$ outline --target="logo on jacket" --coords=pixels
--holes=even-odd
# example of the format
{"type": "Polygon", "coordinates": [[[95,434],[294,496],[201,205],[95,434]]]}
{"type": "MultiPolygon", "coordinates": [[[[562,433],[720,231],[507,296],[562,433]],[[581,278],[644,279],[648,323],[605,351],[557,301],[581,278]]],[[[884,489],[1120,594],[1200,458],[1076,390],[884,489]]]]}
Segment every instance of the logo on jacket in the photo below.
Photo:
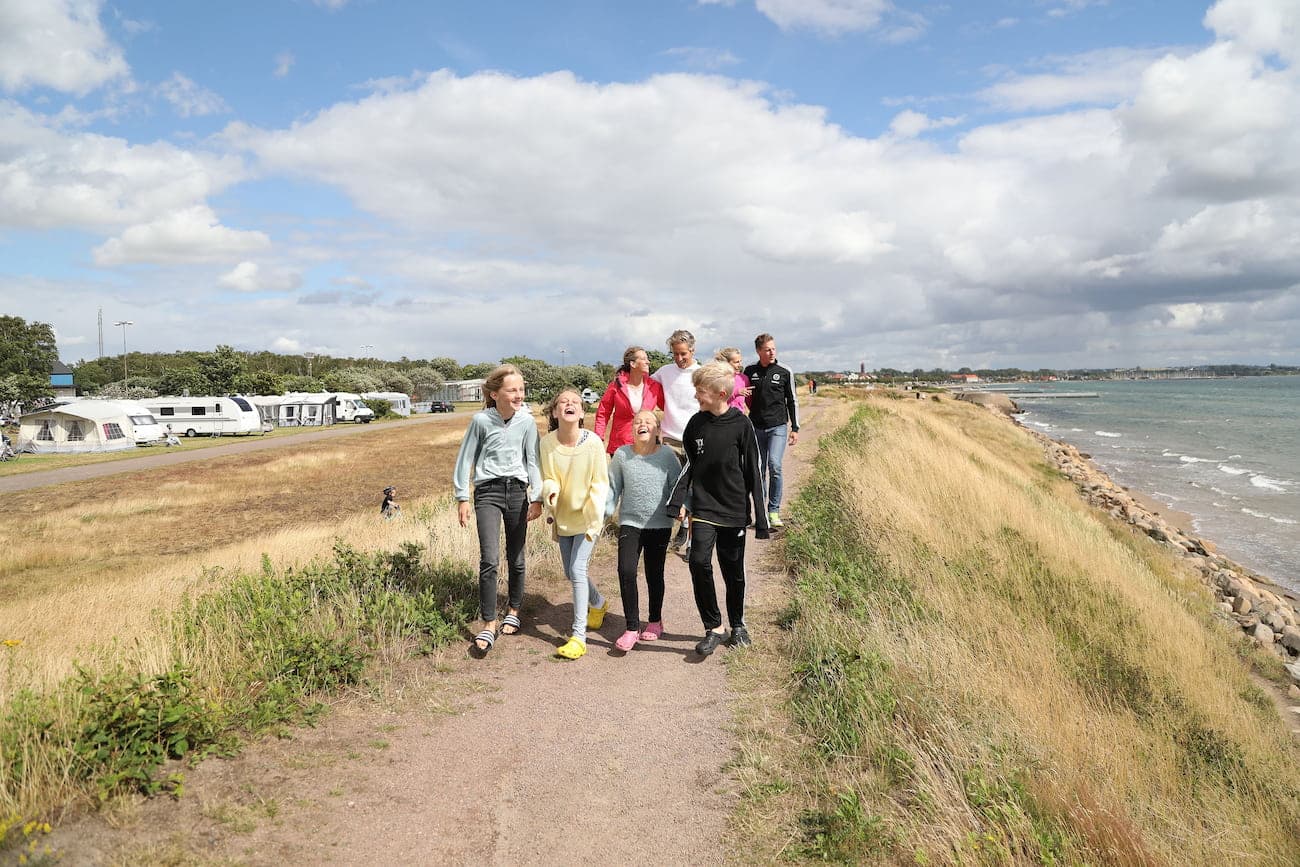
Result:
{"type": "Polygon", "coordinates": [[[774,373],[776,374],[773,374],[772,378],[774,382],[779,382],[781,378],[781,377],[779,373],[774,373]]]}
{"type": "Polygon", "coordinates": [[[704,438],[699,438],[695,440],[697,454],[702,454],[704,447],[704,438]]]}

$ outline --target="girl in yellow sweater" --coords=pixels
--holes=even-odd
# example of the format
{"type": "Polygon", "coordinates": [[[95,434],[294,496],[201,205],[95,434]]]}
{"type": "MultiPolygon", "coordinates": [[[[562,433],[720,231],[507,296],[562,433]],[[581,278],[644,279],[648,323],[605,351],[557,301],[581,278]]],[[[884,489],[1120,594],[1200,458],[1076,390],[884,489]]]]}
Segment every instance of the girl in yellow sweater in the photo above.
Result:
{"type": "Polygon", "coordinates": [[[549,433],[540,441],[539,458],[542,480],[542,499],[555,540],[559,543],[564,570],[573,587],[574,611],[572,635],[555,653],[562,658],[576,659],[586,654],[586,629],[600,629],[609,604],[588,577],[588,563],[603,524],[603,517],[609,486],[605,449],[602,440],[583,427],[584,414],[581,396],[575,391],[566,388],[554,397],[548,407],[549,433]]]}

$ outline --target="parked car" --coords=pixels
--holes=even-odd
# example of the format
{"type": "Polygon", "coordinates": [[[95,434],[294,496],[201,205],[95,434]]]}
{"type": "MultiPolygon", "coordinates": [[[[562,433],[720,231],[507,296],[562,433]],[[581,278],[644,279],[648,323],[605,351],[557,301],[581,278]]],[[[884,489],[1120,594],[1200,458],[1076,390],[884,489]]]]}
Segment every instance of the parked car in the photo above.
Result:
{"type": "Polygon", "coordinates": [[[453,403],[449,401],[433,400],[435,401],[431,401],[430,410],[431,413],[455,412],[455,407],[453,403]]]}

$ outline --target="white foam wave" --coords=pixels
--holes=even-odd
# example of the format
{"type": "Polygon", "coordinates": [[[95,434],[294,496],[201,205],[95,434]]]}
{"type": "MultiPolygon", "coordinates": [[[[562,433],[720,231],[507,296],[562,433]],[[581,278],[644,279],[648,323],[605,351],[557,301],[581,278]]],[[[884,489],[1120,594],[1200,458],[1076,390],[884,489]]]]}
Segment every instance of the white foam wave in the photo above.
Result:
{"type": "Polygon", "coordinates": [[[1246,474],[1249,470],[1232,466],[1225,463],[1219,465],[1220,471],[1235,476],[1246,474]]]}
{"type": "Polygon", "coordinates": [[[1210,486],[1210,490],[1215,493],[1224,496],[1232,496],[1229,492],[1214,486],[1210,486]]]}
{"type": "Polygon", "coordinates": [[[1242,457],[1242,455],[1238,454],[1233,454],[1235,455],[1229,455],[1226,460],[1230,460],[1243,458],[1242,457]]]}
{"type": "Polygon", "coordinates": [[[1287,525],[1294,525],[1298,523],[1296,520],[1272,515],[1248,508],[1242,508],[1241,511],[1254,517],[1265,519],[1275,523],[1287,525]]]}
{"type": "Polygon", "coordinates": [[[1123,435],[1120,433],[1104,431],[1094,431],[1095,435],[1103,437],[1112,438],[1118,438],[1123,435]]]}
{"type": "Polygon", "coordinates": [[[1032,421],[1031,419],[1030,424],[1043,429],[1051,429],[1052,425],[1047,422],[1032,421]]]}
{"type": "Polygon", "coordinates": [[[1191,463],[1214,462],[1210,459],[1206,459],[1188,455],[1181,455],[1179,461],[1185,463],[1191,463]]]}
{"type": "Polygon", "coordinates": [[[1082,432],[1083,429],[1077,428],[1071,428],[1070,431],[1073,432],[1082,432]]]}
{"type": "Polygon", "coordinates": [[[1285,492],[1287,484],[1293,484],[1293,482],[1272,479],[1262,475],[1252,475],[1249,482],[1254,486],[1259,488],[1281,492],[1285,492]]]}

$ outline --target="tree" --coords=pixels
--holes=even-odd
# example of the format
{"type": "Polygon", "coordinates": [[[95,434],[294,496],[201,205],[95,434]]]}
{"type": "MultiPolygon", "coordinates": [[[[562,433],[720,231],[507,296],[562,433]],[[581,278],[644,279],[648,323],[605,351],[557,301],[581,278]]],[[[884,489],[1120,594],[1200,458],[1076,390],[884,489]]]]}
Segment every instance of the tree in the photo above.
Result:
{"type": "Polygon", "coordinates": [[[79,394],[94,394],[104,385],[115,380],[117,372],[120,372],[120,364],[113,364],[107,359],[97,359],[89,361],[81,360],[73,365],[74,379],[74,384],[79,394]]]}
{"type": "Polygon", "coordinates": [[[303,375],[289,375],[282,381],[283,393],[297,392],[312,393],[317,393],[325,390],[325,385],[320,379],[303,375]]]}
{"type": "Polygon", "coordinates": [[[497,365],[486,362],[467,364],[461,368],[461,379],[484,379],[497,365]]]}
{"type": "Polygon", "coordinates": [[[333,391],[357,393],[384,390],[383,382],[371,369],[353,366],[332,370],[320,377],[328,390],[333,391]]]}
{"type": "Polygon", "coordinates": [[[560,370],[545,361],[524,356],[513,356],[501,359],[503,364],[513,364],[518,368],[523,376],[528,396],[531,401],[540,402],[549,401],[566,383],[560,370]]]}
{"type": "Polygon", "coordinates": [[[247,395],[278,395],[284,392],[284,383],[288,377],[266,370],[256,370],[242,372],[234,379],[234,392],[247,395]]]}
{"type": "Polygon", "coordinates": [[[414,367],[408,370],[407,374],[412,384],[412,393],[420,400],[430,400],[446,384],[442,373],[432,365],[414,367]]]}
{"type": "Polygon", "coordinates": [[[594,368],[601,382],[601,389],[614,379],[618,369],[615,365],[601,361],[595,363],[594,368]]]}
{"type": "Polygon", "coordinates": [[[234,390],[234,381],[236,376],[244,370],[244,357],[232,347],[219,344],[214,352],[200,354],[198,361],[200,369],[211,385],[212,393],[220,395],[230,394],[234,390]]]}
{"type": "Polygon", "coordinates": [[[440,373],[444,380],[455,380],[463,378],[475,378],[473,377],[463,377],[461,365],[454,359],[447,357],[438,357],[431,360],[428,365],[440,373]]]}
{"type": "Polygon", "coordinates": [[[167,370],[156,379],[155,385],[160,394],[181,396],[187,394],[193,396],[205,396],[213,393],[212,386],[205,375],[196,367],[184,367],[167,370]]]}
{"type": "Polygon", "coordinates": [[[394,368],[383,368],[375,372],[383,379],[384,391],[395,392],[410,395],[414,390],[413,380],[408,374],[394,368]]]}
{"type": "Polygon", "coordinates": [[[99,396],[107,399],[126,400],[138,400],[157,396],[157,392],[152,388],[137,383],[141,381],[137,378],[133,378],[126,383],[116,382],[106,384],[99,390],[99,396]]]}
{"type": "Polygon", "coordinates": [[[650,370],[653,372],[666,365],[674,363],[671,355],[658,350],[646,350],[650,365],[650,370]]]}
{"type": "Polygon", "coordinates": [[[50,385],[50,377],[58,357],[54,332],[49,324],[37,322],[28,323],[19,316],[0,316],[0,381],[4,381],[5,393],[18,395],[7,402],[17,401],[28,404],[54,395],[50,385]]]}

